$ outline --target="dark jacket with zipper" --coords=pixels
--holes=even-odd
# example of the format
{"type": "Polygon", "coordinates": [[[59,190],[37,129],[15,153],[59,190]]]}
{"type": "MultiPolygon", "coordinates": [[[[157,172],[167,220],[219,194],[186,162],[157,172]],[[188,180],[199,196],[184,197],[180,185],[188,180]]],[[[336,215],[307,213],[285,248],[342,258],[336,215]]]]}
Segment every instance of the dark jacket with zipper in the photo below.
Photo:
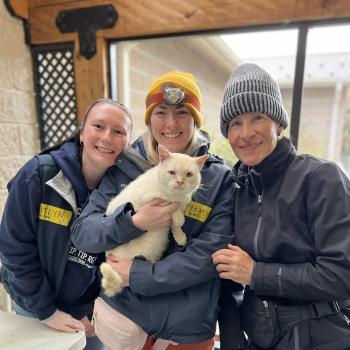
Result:
{"type": "MultiPolygon", "coordinates": [[[[255,261],[250,289],[259,297],[273,301],[278,305],[304,305],[314,301],[324,301],[350,299],[350,278],[347,278],[350,270],[350,182],[348,177],[336,164],[308,155],[297,155],[290,141],[285,138],[280,140],[272,153],[256,166],[249,168],[240,162],[236,164],[233,170],[237,185],[235,191],[235,243],[248,253],[255,261]]],[[[324,340],[325,344],[332,344],[330,349],[347,349],[350,344],[350,327],[340,312],[337,322],[329,320],[323,332],[329,335],[328,339],[324,340]],[[335,344],[343,343],[340,347],[335,344]]],[[[309,348],[323,345],[321,334],[309,348]]]]}
{"type": "Polygon", "coordinates": [[[76,145],[71,141],[46,154],[38,155],[26,163],[8,185],[9,194],[2,218],[0,233],[0,256],[2,263],[1,275],[5,288],[15,303],[42,320],[49,318],[57,309],[67,312],[79,319],[92,313],[93,302],[99,293],[99,283],[96,273],[98,262],[98,254],[89,254],[78,250],[71,244],[70,235],[70,227],[80,207],[87,201],[89,191],[82,174],[76,145]]]}
{"type": "MultiPolygon", "coordinates": [[[[210,254],[232,242],[233,228],[232,216],[233,204],[231,189],[233,184],[229,169],[222,165],[222,161],[210,155],[202,170],[202,187],[194,196],[184,224],[182,228],[187,233],[188,241],[185,247],[176,246],[171,235],[168,250],[160,261],[153,263],[139,259],[134,260],[130,274],[130,285],[119,294],[111,298],[102,294],[103,299],[114,308],[143,328],[151,336],[172,340],[181,343],[195,343],[204,341],[214,336],[217,316],[217,303],[219,295],[220,282],[210,254]]],[[[133,209],[130,203],[120,207],[109,217],[104,214],[109,200],[130,182],[142,173],[150,164],[134,150],[129,149],[117,158],[116,165],[109,169],[98,190],[93,192],[87,205],[73,227],[73,241],[76,246],[89,251],[100,252],[108,250],[139,236],[144,233],[133,225],[131,218],[133,209]]],[[[197,155],[207,153],[207,146],[198,149],[197,155]]],[[[140,149],[139,141],[135,148],[140,149]]],[[[237,337],[243,336],[237,332],[237,337]]]]}

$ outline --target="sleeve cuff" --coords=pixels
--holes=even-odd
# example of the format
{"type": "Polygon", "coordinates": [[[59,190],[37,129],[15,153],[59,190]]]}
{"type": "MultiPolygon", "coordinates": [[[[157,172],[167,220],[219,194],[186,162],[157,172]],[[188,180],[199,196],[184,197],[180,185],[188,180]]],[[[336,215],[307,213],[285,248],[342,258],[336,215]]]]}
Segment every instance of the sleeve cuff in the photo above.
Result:
{"type": "Polygon", "coordinates": [[[254,290],[254,280],[253,275],[254,277],[254,271],[256,266],[256,262],[254,260],[254,264],[252,272],[251,279],[249,286],[250,291],[251,290],[254,290]]]}
{"type": "Polygon", "coordinates": [[[278,295],[278,271],[281,265],[272,263],[256,262],[253,272],[252,278],[253,282],[253,287],[256,294],[261,295],[269,295],[274,296],[278,295]]]}
{"type": "Polygon", "coordinates": [[[135,214],[134,208],[133,207],[131,203],[127,203],[124,207],[123,209],[123,213],[121,216],[120,214],[116,215],[115,220],[118,226],[119,224],[124,229],[120,231],[125,233],[126,234],[122,237],[122,243],[124,243],[128,242],[133,239],[137,238],[142,235],[145,231],[140,229],[134,225],[134,224],[131,217],[135,214]]]}
{"type": "Polygon", "coordinates": [[[45,323],[51,320],[59,311],[59,309],[56,309],[50,316],[44,319],[42,319],[39,317],[41,322],[44,323],[45,323]]]}
{"type": "Polygon", "coordinates": [[[135,293],[143,295],[147,295],[147,287],[146,289],[147,284],[146,281],[148,280],[146,276],[149,276],[149,271],[152,267],[150,266],[154,265],[151,262],[136,258],[136,259],[133,260],[132,266],[130,271],[129,282],[129,286],[131,290],[135,293]]]}

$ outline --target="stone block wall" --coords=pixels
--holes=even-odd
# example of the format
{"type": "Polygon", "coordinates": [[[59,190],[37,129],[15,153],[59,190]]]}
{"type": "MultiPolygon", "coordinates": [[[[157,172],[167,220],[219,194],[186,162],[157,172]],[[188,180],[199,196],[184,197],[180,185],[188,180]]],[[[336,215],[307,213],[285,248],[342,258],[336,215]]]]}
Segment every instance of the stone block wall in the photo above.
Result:
{"type": "MultiPolygon", "coordinates": [[[[0,8],[0,109],[0,217],[1,217],[7,196],[6,184],[14,176],[21,166],[39,150],[39,140],[35,106],[35,99],[30,48],[25,43],[23,25],[22,20],[11,16],[5,7],[4,2],[0,1],[0,8]]],[[[0,310],[6,309],[8,305],[2,285],[0,283],[0,310]]]]}

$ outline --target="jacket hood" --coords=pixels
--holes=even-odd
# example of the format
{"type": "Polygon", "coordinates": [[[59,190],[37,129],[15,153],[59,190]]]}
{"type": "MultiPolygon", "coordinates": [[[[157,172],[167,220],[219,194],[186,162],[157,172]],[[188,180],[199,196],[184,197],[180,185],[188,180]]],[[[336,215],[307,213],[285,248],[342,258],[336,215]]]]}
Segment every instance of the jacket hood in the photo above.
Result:
{"type": "Polygon", "coordinates": [[[199,130],[200,138],[199,137],[198,147],[196,151],[193,155],[194,156],[200,156],[204,154],[208,153],[208,152],[210,145],[210,138],[209,134],[205,131],[203,130],[199,130]]]}
{"type": "MultiPolygon", "coordinates": [[[[199,130],[201,136],[199,140],[197,149],[196,150],[192,156],[196,157],[197,156],[201,156],[207,154],[210,146],[210,138],[209,134],[205,131],[203,130],[199,130]]],[[[143,160],[147,159],[147,155],[144,144],[144,134],[143,134],[137,138],[133,143],[131,147],[140,155],[143,160]]],[[[214,163],[219,163],[224,164],[224,162],[222,158],[209,154],[209,158],[208,158],[207,162],[214,163]]],[[[141,164],[137,162],[138,166],[141,164]]]]}
{"type": "Polygon", "coordinates": [[[78,146],[73,142],[68,142],[63,144],[57,149],[55,149],[49,152],[55,162],[63,172],[65,176],[69,179],[76,193],[78,201],[78,206],[82,206],[85,202],[89,194],[89,190],[84,177],[82,173],[81,162],[79,154],[78,146]]]}

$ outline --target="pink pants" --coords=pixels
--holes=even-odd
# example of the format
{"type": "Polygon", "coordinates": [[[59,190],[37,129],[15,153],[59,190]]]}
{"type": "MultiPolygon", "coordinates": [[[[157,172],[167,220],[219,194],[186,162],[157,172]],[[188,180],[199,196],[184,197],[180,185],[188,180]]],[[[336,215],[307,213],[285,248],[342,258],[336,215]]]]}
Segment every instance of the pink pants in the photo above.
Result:
{"type": "MultiPolygon", "coordinates": [[[[97,298],[95,302],[93,317],[93,322],[96,335],[109,350],[142,350],[147,338],[147,334],[139,326],[110,306],[101,298],[97,298]]],[[[166,340],[158,339],[152,347],[153,350],[165,350],[170,343],[170,342],[166,340]]]]}
{"type": "Polygon", "coordinates": [[[204,342],[193,344],[182,344],[174,345],[170,344],[166,349],[167,350],[214,350],[214,339],[210,339],[210,340],[204,342]]]}
{"type": "MultiPolygon", "coordinates": [[[[176,345],[170,344],[167,348],[166,346],[166,350],[214,350],[214,339],[211,339],[204,342],[192,344],[180,344],[176,345]]],[[[148,338],[142,350],[154,350],[154,342],[152,338],[148,338]]]]}

